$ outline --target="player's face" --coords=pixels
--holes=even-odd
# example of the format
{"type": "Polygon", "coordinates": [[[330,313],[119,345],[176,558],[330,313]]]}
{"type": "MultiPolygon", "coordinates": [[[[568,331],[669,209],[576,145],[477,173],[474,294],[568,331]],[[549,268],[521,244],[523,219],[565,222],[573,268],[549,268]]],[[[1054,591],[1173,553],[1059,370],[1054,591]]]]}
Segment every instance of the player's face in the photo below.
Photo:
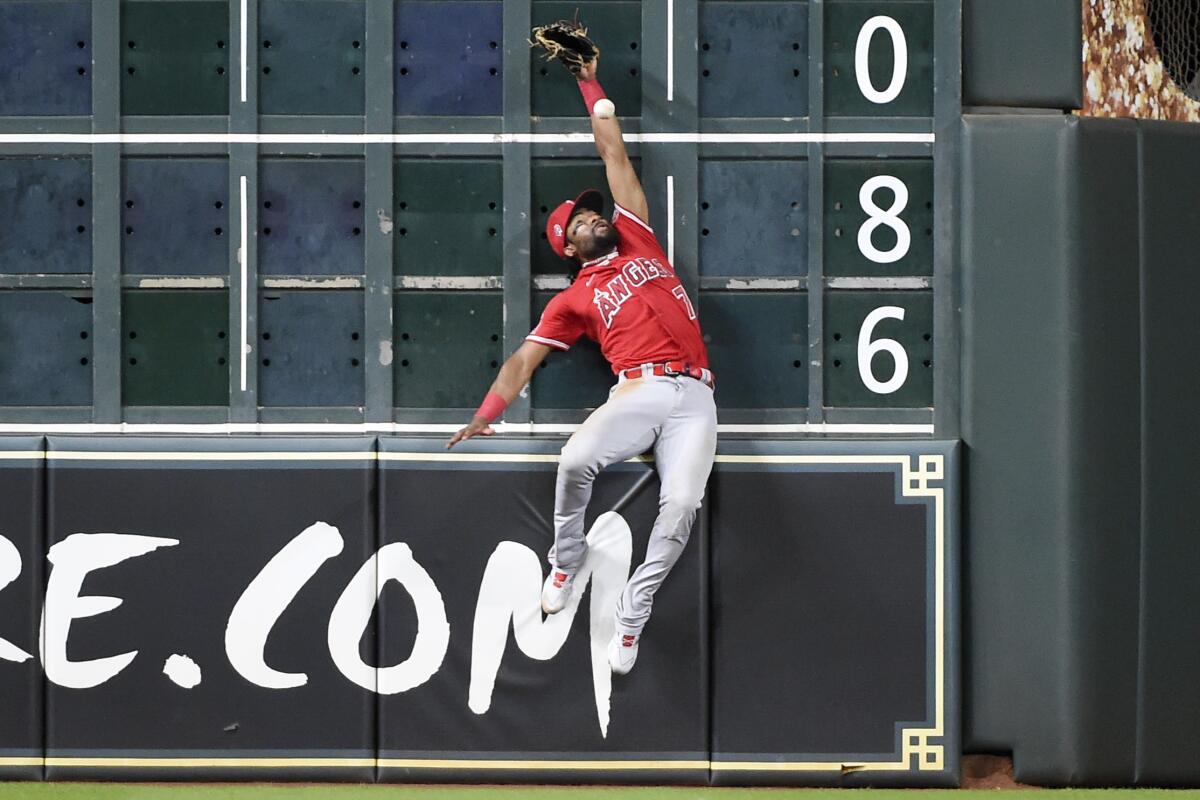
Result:
{"type": "Polygon", "coordinates": [[[565,236],[568,244],[566,250],[567,255],[586,261],[605,255],[610,252],[619,242],[619,235],[611,223],[593,210],[582,210],[569,220],[565,236]]]}

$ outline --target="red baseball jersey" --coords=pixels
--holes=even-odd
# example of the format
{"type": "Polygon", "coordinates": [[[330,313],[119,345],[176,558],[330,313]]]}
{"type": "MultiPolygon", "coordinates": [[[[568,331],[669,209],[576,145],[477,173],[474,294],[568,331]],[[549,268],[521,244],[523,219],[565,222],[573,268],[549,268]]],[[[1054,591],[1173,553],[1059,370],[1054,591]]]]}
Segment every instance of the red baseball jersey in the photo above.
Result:
{"type": "Polygon", "coordinates": [[[681,361],[707,369],[708,359],[695,309],[648,224],[618,204],[611,222],[621,238],[615,252],[583,264],[573,284],[552,298],[534,329],[526,339],[566,351],[583,335],[596,341],[615,372],[649,363],[681,361]]]}

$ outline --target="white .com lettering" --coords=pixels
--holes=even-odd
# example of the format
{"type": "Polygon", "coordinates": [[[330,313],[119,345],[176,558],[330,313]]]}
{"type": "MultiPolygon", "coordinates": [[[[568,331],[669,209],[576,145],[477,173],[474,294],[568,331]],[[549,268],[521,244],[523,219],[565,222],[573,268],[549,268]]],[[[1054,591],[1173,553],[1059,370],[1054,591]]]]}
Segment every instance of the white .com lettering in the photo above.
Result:
{"type": "MultiPolygon", "coordinates": [[[[535,660],[552,660],[565,642],[585,589],[590,581],[590,640],[593,685],[600,731],[606,737],[610,713],[611,675],[605,650],[614,626],[612,610],[630,569],[633,537],[622,515],[609,511],[597,519],[588,535],[589,553],[572,599],[564,611],[543,621],[539,607],[543,571],[538,556],[523,544],[501,541],[492,553],[481,581],[473,626],[468,707],[476,714],[487,713],[511,629],[519,650],[535,660]]],[[[428,572],[418,563],[407,543],[384,545],[361,566],[332,608],[327,627],[327,646],[334,665],[346,679],[367,690],[388,696],[420,687],[439,672],[449,647],[450,631],[442,595],[428,572]],[[400,664],[372,666],[362,659],[359,646],[388,580],[406,589],[416,609],[417,625],[411,653],[400,664]]],[[[75,662],[68,657],[68,641],[72,625],[119,608],[122,598],[80,595],[88,574],[180,543],[175,539],[117,533],[74,533],[51,547],[46,557],[51,565],[40,622],[39,655],[47,679],[58,686],[80,689],[94,688],[116,677],[137,658],[139,650],[75,662]]],[[[225,652],[230,665],[245,680],[264,689],[284,690],[307,685],[308,677],[304,672],[288,672],[265,663],[266,642],[276,624],[302,589],[327,561],[342,554],[345,542],[336,527],[317,521],[288,542],[254,577],[232,608],[225,632],[225,652]]],[[[11,541],[0,534],[0,591],[17,579],[22,569],[21,554],[11,541]]],[[[6,639],[0,637],[0,659],[21,664],[34,656],[6,639]]]]}

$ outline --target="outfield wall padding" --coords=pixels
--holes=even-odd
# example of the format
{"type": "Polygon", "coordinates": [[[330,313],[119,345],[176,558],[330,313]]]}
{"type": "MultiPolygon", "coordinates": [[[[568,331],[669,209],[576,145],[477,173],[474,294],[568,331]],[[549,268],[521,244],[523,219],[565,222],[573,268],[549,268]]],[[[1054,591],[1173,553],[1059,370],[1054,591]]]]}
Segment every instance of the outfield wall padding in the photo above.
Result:
{"type": "Polygon", "coordinates": [[[957,449],[931,450],[929,457],[910,462],[911,443],[808,443],[799,454],[793,443],[730,442],[723,448],[710,487],[714,529],[712,557],[712,644],[713,784],[864,786],[878,783],[881,772],[894,771],[888,784],[954,786],[958,781],[957,700],[957,610],[956,544],[946,526],[958,517],[958,497],[952,486],[943,490],[943,476],[957,471],[957,449]]]}
{"type": "Polygon", "coordinates": [[[1183,676],[1200,669],[1199,633],[1180,623],[1196,594],[1194,528],[1197,434],[1190,417],[1198,396],[1193,364],[1200,319],[1188,305],[1196,284],[1194,276],[1195,203],[1181,182],[1192,181],[1200,132],[1150,123],[1049,116],[967,116],[964,123],[963,269],[964,279],[964,438],[969,489],[964,560],[967,601],[965,741],[968,751],[1012,751],[1017,780],[1046,785],[1125,785],[1195,781],[1191,760],[1167,756],[1200,749],[1200,730],[1188,715],[1196,696],[1183,676]]]}
{"type": "MultiPolygon", "coordinates": [[[[286,769],[288,779],[369,781],[374,779],[375,709],[374,696],[345,680],[335,669],[325,644],[329,615],[348,581],[375,550],[374,437],[328,439],[48,438],[48,544],[54,546],[81,532],[130,534],[162,541],[154,550],[87,575],[84,594],[120,597],[122,604],[110,612],[70,622],[68,656],[75,661],[139,651],[122,672],[96,686],[72,689],[47,680],[47,772],[49,779],[154,779],[179,775],[169,762],[122,764],[120,756],[193,758],[191,775],[202,780],[256,780],[283,777],[264,763],[304,752],[364,761],[359,766],[286,769]],[[227,650],[227,633],[236,603],[269,561],[311,526],[323,523],[343,543],[339,554],[321,562],[314,579],[299,584],[300,563],[292,562],[269,588],[264,608],[294,585],[297,590],[266,636],[261,665],[234,670],[227,650]],[[200,684],[181,688],[163,673],[168,657],[189,657],[199,668],[200,684]],[[96,758],[80,766],[56,759],[96,758]],[[237,761],[246,758],[261,760],[248,767],[237,761]],[[276,675],[251,680],[269,669],[276,675]]],[[[374,636],[369,633],[362,645],[370,649],[374,636]]],[[[263,610],[250,614],[261,622],[263,610]]]]}
{"type": "Polygon", "coordinates": [[[4,660],[0,662],[0,691],[5,699],[4,713],[0,715],[0,780],[39,780],[43,778],[44,702],[44,685],[39,658],[39,617],[43,599],[45,539],[43,438],[39,437],[3,437],[0,456],[0,506],[3,510],[3,522],[0,528],[0,611],[0,646],[4,660]]]}
{"type": "MultiPolygon", "coordinates": [[[[605,654],[613,628],[612,605],[629,569],[642,561],[658,505],[658,481],[650,463],[617,464],[598,475],[584,527],[590,534],[589,559],[597,567],[578,603],[542,624],[537,603],[552,541],[557,441],[507,449],[508,462],[446,460],[441,440],[380,439],[381,546],[405,542],[441,592],[452,643],[436,674],[417,690],[379,697],[381,781],[428,782],[446,779],[440,760],[462,761],[453,774],[456,781],[493,782],[512,780],[511,771],[494,763],[514,759],[524,762],[521,774],[536,782],[706,782],[708,752],[708,687],[705,677],[708,643],[703,555],[708,547],[702,530],[698,530],[658,596],[633,677],[611,676],[605,654]],[[591,605],[600,581],[610,601],[597,616],[591,605]],[[604,767],[610,761],[647,762],[643,769],[604,767]]],[[[410,610],[383,606],[381,665],[398,663],[411,651],[415,631],[410,610]]],[[[484,457],[498,448],[465,446],[462,455],[484,457]]]]}
{"type": "Polygon", "coordinates": [[[601,473],[589,508],[590,574],[575,606],[544,620],[538,603],[549,547],[559,438],[502,437],[468,442],[448,454],[441,440],[416,438],[62,437],[0,440],[0,467],[11,470],[5,532],[24,555],[20,581],[4,588],[6,635],[32,647],[44,608],[44,655],[3,666],[10,696],[27,703],[28,713],[6,717],[0,764],[25,779],[844,785],[954,785],[958,770],[957,595],[958,444],[951,442],[722,443],[712,484],[686,551],[659,594],[634,673],[612,677],[606,661],[616,594],[643,555],[659,498],[653,463],[638,458],[601,473]]]}
{"type": "Polygon", "coordinates": [[[1196,534],[1200,512],[1200,438],[1194,418],[1200,403],[1200,315],[1195,304],[1200,295],[1200,203],[1196,199],[1197,180],[1200,175],[1200,132],[1195,125],[1176,123],[1143,124],[1140,130],[1141,205],[1143,233],[1141,240],[1143,343],[1141,429],[1143,478],[1141,492],[1143,514],[1140,675],[1138,689],[1140,716],[1137,738],[1136,780],[1141,785],[1200,786],[1200,681],[1200,629],[1192,621],[1200,604],[1200,537],[1196,534]]]}

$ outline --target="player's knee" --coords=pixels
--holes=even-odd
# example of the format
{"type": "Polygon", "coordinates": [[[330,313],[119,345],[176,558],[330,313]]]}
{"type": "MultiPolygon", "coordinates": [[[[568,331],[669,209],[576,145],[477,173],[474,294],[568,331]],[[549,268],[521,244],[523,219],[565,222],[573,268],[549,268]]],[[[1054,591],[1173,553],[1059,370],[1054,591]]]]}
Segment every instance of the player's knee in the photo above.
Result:
{"type": "Polygon", "coordinates": [[[558,469],[559,475],[573,481],[588,481],[595,477],[597,469],[594,455],[594,451],[586,440],[579,440],[572,438],[564,447],[561,453],[558,469]]]}
{"type": "Polygon", "coordinates": [[[660,496],[660,509],[664,511],[670,510],[683,515],[694,513],[700,508],[703,497],[703,491],[690,490],[684,487],[665,487],[660,496]]]}

